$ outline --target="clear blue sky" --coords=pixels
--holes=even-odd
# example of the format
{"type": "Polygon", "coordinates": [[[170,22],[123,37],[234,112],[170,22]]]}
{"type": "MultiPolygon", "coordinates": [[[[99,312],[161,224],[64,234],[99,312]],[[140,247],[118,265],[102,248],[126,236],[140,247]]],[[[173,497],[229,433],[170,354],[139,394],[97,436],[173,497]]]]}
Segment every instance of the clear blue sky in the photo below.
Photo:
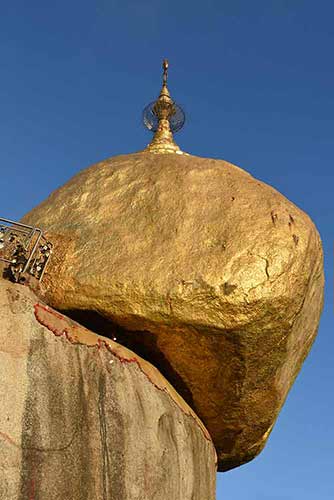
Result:
{"type": "Polygon", "coordinates": [[[334,3],[326,0],[253,0],[186,0],[79,0],[51,2],[47,0],[13,0],[1,3],[0,24],[0,147],[1,183],[0,214],[17,219],[82,168],[109,156],[139,150],[149,141],[150,135],[140,124],[141,108],[156,97],[160,83],[160,66],[162,57],[170,58],[170,90],[187,112],[187,125],[176,137],[180,147],[196,155],[223,158],[242,167],[255,176],[274,186],[311,216],[320,230],[326,254],[327,296],[318,339],[293,388],[264,452],[249,464],[225,474],[218,474],[217,500],[334,500],[333,357],[334,353],[332,303],[333,173],[334,77],[333,63],[334,41],[334,3]]]}

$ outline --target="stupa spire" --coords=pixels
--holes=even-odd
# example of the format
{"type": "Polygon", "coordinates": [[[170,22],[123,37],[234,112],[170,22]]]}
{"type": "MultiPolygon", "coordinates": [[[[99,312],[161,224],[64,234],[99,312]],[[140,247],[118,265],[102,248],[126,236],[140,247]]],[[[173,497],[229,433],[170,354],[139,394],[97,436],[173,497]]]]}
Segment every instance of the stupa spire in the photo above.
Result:
{"type": "Polygon", "coordinates": [[[171,98],[167,85],[169,63],[167,59],[164,59],[162,64],[163,70],[162,87],[159,96],[156,101],[151,103],[144,109],[143,116],[143,120],[145,125],[150,131],[154,132],[154,136],[151,142],[145,150],[154,153],[173,153],[184,154],[175,142],[173,137],[173,133],[181,129],[185,121],[185,116],[183,111],[171,98]]]}

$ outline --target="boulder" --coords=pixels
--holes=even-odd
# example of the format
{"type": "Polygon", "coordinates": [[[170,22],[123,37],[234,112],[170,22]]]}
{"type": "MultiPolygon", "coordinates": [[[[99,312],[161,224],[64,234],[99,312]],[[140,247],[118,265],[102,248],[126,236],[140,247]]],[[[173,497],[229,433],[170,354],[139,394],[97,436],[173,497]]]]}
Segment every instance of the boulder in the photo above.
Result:
{"type": "Polygon", "coordinates": [[[226,470],[248,461],[261,452],[291,386],[315,338],[323,299],[323,270],[321,242],[315,227],[307,215],[274,189],[226,161],[184,155],[143,152],[111,158],[82,171],[28,214],[22,221],[45,229],[55,245],[55,251],[45,278],[45,294],[50,304],[95,330],[117,332],[120,341],[154,364],[169,380],[204,422],[212,437],[218,453],[219,470],[226,470]]]}
{"type": "Polygon", "coordinates": [[[96,335],[45,305],[26,286],[12,284],[0,278],[0,500],[28,499],[67,500],[167,500],[213,500],[215,496],[216,457],[214,447],[206,429],[189,407],[155,368],[132,352],[109,339],[96,335]]]}

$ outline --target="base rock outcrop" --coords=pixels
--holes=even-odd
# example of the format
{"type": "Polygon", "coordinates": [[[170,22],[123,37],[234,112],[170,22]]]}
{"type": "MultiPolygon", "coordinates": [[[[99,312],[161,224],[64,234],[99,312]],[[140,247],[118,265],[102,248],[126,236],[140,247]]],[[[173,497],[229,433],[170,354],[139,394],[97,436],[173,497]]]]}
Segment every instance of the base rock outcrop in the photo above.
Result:
{"type": "Polygon", "coordinates": [[[167,500],[215,500],[216,455],[211,439],[203,425],[189,407],[155,368],[132,352],[110,340],[96,335],[41,303],[26,286],[12,284],[0,278],[0,500],[60,500],[167,500]]]}
{"type": "Polygon", "coordinates": [[[55,243],[55,252],[45,277],[47,302],[95,329],[101,327],[103,332],[117,330],[120,341],[153,363],[168,379],[194,410],[208,428],[217,449],[220,470],[226,470],[248,461],[261,452],[289,390],[315,338],[323,299],[323,264],[320,238],[310,218],[278,192],[237,167],[223,161],[184,155],[142,153],[111,158],[80,172],[24,218],[24,222],[41,227],[55,243]]]}

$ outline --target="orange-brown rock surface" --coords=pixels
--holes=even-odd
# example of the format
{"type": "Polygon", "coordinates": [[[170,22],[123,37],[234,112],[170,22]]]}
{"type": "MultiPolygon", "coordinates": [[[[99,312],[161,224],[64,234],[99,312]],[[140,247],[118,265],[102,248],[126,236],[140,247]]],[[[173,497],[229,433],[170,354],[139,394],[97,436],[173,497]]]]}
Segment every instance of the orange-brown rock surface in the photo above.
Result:
{"type": "Polygon", "coordinates": [[[215,500],[216,455],[211,439],[203,425],[188,406],[156,369],[137,355],[109,339],[96,335],[43,304],[26,286],[12,284],[0,278],[0,500],[34,499],[53,500],[146,500],[215,500]]]}
{"type": "Polygon", "coordinates": [[[46,229],[56,248],[45,281],[47,300],[55,307],[104,332],[117,330],[120,341],[151,361],[159,368],[205,423],[216,445],[220,471],[232,468],[253,458],[263,447],[289,390],[315,337],[322,305],[323,287],[322,252],[319,236],[310,218],[278,192],[237,167],[223,161],[183,155],[141,152],[109,159],[82,171],[26,216],[24,222],[46,229]]]}

